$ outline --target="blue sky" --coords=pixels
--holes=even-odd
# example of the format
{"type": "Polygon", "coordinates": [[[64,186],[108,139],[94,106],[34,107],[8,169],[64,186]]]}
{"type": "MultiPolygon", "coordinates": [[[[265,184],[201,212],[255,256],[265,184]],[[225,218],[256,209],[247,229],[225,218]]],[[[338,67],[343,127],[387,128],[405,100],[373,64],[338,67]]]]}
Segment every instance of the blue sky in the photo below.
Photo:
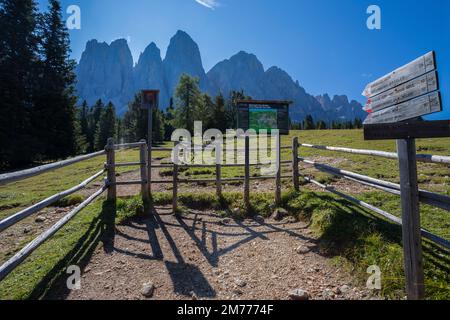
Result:
{"type": "MultiPolygon", "coordinates": [[[[82,29],[70,31],[74,59],[79,59],[87,41],[93,38],[108,42],[118,38],[127,38],[135,60],[150,42],[154,41],[162,51],[163,58],[170,39],[178,29],[188,32],[199,45],[205,69],[209,70],[216,63],[242,50],[256,54],[266,68],[275,65],[284,69],[311,94],[344,94],[363,103],[366,99],[360,95],[366,84],[431,50],[436,50],[445,112],[429,119],[450,118],[450,2],[445,0],[238,0],[62,0],[63,8],[75,4],[81,8],[82,29]],[[369,30],[366,26],[368,5],[377,4],[381,8],[382,30],[369,30]]],[[[41,7],[46,8],[47,1],[39,0],[41,7]]]]}

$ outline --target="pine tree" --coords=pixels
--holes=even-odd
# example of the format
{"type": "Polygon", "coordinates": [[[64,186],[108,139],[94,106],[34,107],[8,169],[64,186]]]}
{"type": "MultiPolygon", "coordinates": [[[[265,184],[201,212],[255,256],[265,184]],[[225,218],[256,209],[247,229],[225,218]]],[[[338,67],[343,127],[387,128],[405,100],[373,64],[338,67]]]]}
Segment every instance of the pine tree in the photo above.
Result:
{"type": "Polygon", "coordinates": [[[76,146],[75,153],[78,154],[83,154],[87,152],[89,144],[88,144],[86,136],[82,133],[82,131],[81,126],[79,121],[75,121],[75,142],[76,146]]]}
{"type": "Polygon", "coordinates": [[[101,115],[105,106],[104,105],[103,101],[100,99],[99,99],[92,108],[91,113],[92,123],[97,124],[100,120],[101,115]]]}
{"type": "Polygon", "coordinates": [[[88,120],[87,132],[88,152],[92,152],[96,151],[95,148],[95,136],[100,119],[101,116],[105,107],[102,100],[100,99],[99,99],[92,108],[89,109],[87,120],[88,120]]]}
{"type": "Polygon", "coordinates": [[[170,105],[166,112],[164,116],[164,140],[169,141],[173,132],[175,129],[174,125],[173,124],[175,117],[175,111],[172,105],[170,105]]]}
{"type": "Polygon", "coordinates": [[[361,129],[363,126],[362,120],[359,118],[355,118],[354,123],[354,127],[358,129],[361,129]]]}
{"type": "Polygon", "coordinates": [[[227,129],[231,129],[232,128],[236,129],[237,127],[237,120],[238,110],[236,102],[238,100],[250,99],[252,98],[245,95],[243,90],[239,91],[231,91],[230,94],[229,98],[226,105],[226,109],[227,129]]]}
{"type": "Polygon", "coordinates": [[[114,105],[110,102],[107,106],[102,112],[97,128],[95,136],[95,143],[94,145],[96,150],[100,150],[104,149],[108,139],[114,137],[116,132],[116,118],[115,109],[114,105]]]}
{"type": "Polygon", "coordinates": [[[114,137],[117,142],[121,143],[123,140],[124,139],[123,134],[123,122],[121,118],[117,117],[116,120],[116,132],[114,137]]]}
{"type": "Polygon", "coordinates": [[[76,99],[74,86],[76,78],[74,72],[76,62],[70,59],[70,43],[68,31],[65,23],[62,17],[62,10],[60,1],[56,0],[49,0],[49,12],[43,15],[42,50],[43,59],[42,64],[42,73],[38,91],[35,111],[36,119],[39,119],[37,134],[45,152],[45,156],[51,159],[66,157],[75,153],[77,148],[77,138],[75,120],[76,122],[76,99]]]}
{"type": "Polygon", "coordinates": [[[307,115],[304,121],[303,128],[306,130],[312,130],[316,128],[313,118],[311,115],[307,115]]]}
{"type": "Polygon", "coordinates": [[[155,109],[153,109],[153,123],[152,128],[153,132],[152,137],[153,141],[158,142],[162,142],[164,138],[164,114],[161,110],[155,109]]]}
{"type": "Polygon", "coordinates": [[[213,115],[213,127],[217,129],[224,133],[228,129],[227,126],[227,120],[225,106],[225,100],[222,94],[220,92],[220,94],[216,96],[215,101],[213,115]]]}
{"type": "Polygon", "coordinates": [[[86,101],[84,101],[81,106],[81,107],[77,109],[77,115],[75,123],[76,143],[76,153],[78,154],[87,152],[89,148],[88,136],[89,132],[89,125],[88,127],[89,119],[89,107],[86,101]]]}
{"type": "Polygon", "coordinates": [[[86,101],[83,101],[83,102],[81,106],[78,110],[78,115],[77,120],[79,124],[81,134],[85,137],[87,142],[89,131],[89,107],[86,101]]]}
{"type": "Polygon", "coordinates": [[[38,16],[35,0],[0,0],[0,115],[0,168],[11,168],[29,164],[33,159],[36,150],[32,150],[35,143],[31,129],[31,112],[33,105],[34,90],[37,79],[37,68],[39,63],[38,48],[39,39],[36,33],[38,16]]]}
{"type": "Polygon", "coordinates": [[[134,100],[128,105],[128,109],[124,116],[122,120],[123,127],[122,131],[123,137],[125,142],[135,142],[147,138],[147,117],[148,111],[141,108],[141,95],[136,93],[134,100]]]}
{"type": "Polygon", "coordinates": [[[325,121],[321,120],[317,122],[317,129],[320,130],[326,130],[327,128],[327,123],[326,125],[325,121]]]}
{"type": "Polygon", "coordinates": [[[175,91],[175,101],[176,109],[175,120],[174,122],[177,128],[183,128],[193,132],[194,115],[193,113],[195,108],[199,105],[201,93],[199,87],[199,79],[191,76],[184,74],[180,78],[179,83],[175,91]]]}
{"type": "Polygon", "coordinates": [[[214,127],[213,119],[214,105],[211,98],[208,94],[204,93],[205,94],[201,94],[198,105],[194,108],[194,121],[200,121],[202,122],[203,130],[206,130],[214,127]]]}

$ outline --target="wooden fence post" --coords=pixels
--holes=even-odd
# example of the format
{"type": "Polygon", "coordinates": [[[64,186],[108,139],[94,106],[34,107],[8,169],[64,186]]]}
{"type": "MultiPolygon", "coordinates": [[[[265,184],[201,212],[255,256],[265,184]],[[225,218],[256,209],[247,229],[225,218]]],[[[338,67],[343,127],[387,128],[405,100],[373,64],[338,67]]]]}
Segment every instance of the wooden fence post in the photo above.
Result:
{"type": "MultiPolygon", "coordinates": [[[[173,165],[173,200],[172,198],[173,213],[176,214],[178,209],[177,200],[178,202],[178,174],[179,168],[178,164],[174,162],[173,165]]],[[[175,147],[180,143],[178,142],[176,142],[174,143],[175,147]]]]}
{"type": "Polygon", "coordinates": [[[298,155],[299,157],[298,151],[299,145],[298,141],[298,137],[294,137],[292,143],[292,150],[293,160],[292,158],[293,183],[295,191],[299,191],[299,164],[298,155]]]}
{"type": "Polygon", "coordinates": [[[147,141],[148,148],[147,171],[147,184],[149,192],[150,198],[152,194],[152,159],[153,137],[153,105],[149,106],[148,115],[148,129],[147,136],[148,134],[147,141]]]}
{"type": "Polygon", "coordinates": [[[148,154],[147,145],[145,140],[141,140],[142,144],[140,147],[140,160],[141,164],[140,168],[141,174],[141,182],[142,180],[141,188],[142,198],[144,202],[148,201],[150,198],[149,198],[148,177],[147,164],[148,166],[147,160],[148,154]]]}
{"type": "Polygon", "coordinates": [[[113,138],[109,138],[107,142],[107,145],[105,149],[107,153],[107,179],[109,186],[108,184],[107,200],[110,201],[116,201],[116,194],[117,196],[116,187],[116,181],[115,162],[115,158],[114,139],[113,138]]]}
{"type": "Polygon", "coordinates": [[[250,146],[249,148],[250,142],[250,138],[247,134],[245,137],[245,168],[244,189],[244,201],[246,209],[249,210],[250,208],[250,146]]]}
{"type": "Polygon", "coordinates": [[[276,161],[277,170],[276,177],[275,200],[276,204],[279,205],[281,204],[281,153],[281,136],[282,135],[278,134],[277,139],[276,161]]]}
{"type": "Polygon", "coordinates": [[[407,295],[409,300],[419,300],[424,299],[424,280],[423,265],[420,222],[419,199],[419,194],[417,176],[416,147],[414,139],[397,140],[397,145],[399,161],[402,214],[402,233],[404,256],[404,263],[406,279],[406,287],[407,295]]]}
{"type": "Polygon", "coordinates": [[[220,163],[216,163],[216,193],[218,198],[220,199],[222,196],[222,183],[221,178],[222,174],[221,173],[221,169],[222,167],[220,163]]]}

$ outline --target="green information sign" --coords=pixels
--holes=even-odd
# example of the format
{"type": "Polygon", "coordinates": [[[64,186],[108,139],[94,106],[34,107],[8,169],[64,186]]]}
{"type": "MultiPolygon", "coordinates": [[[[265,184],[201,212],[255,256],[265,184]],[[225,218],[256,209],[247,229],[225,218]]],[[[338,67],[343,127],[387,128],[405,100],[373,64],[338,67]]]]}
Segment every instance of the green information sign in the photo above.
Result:
{"type": "Polygon", "coordinates": [[[236,102],[238,107],[238,119],[237,127],[244,130],[253,129],[258,133],[262,130],[267,130],[270,134],[271,130],[278,129],[281,134],[285,135],[289,134],[289,105],[292,103],[288,101],[270,101],[248,100],[241,100],[236,102]]]}

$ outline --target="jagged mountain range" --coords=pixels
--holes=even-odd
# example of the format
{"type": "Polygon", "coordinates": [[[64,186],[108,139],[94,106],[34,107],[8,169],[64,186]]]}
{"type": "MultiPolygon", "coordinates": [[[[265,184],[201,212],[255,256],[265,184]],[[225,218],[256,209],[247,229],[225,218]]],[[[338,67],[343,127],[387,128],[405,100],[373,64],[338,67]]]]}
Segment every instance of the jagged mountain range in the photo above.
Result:
{"type": "Polygon", "coordinates": [[[120,115],[126,111],[127,105],[140,90],[149,88],[161,90],[161,108],[167,107],[181,75],[185,73],[199,78],[201,90],[214,96],[220,92],[227,97],[231,90],[243,90],[248,95],[255,99],[278,99],[295,101],[291,108],[291,121],[302,121],[309,113],[317,120],[352,120],[356,117],[364,118],[365,114],[361,105],[355,101],[349,101],[346,95],[335,96],[331,99],[327,94],[316,97],[309,94],[285,71],[277,67],[272,67],[266,70],[256,56],[242,51],[228,59],[218,63],[209,72],[205,72],[202,61],[199,47],[195,42],[186,32],[178,31],[171,40],[164,59],[162,59],[160,49],[152,42],[141,54],[135,65],[126,40],[120,39],[108,44],[92,40],[88,42],[76,69],[77,81],[77,92],[80,100],[85,100],[91,104],[100,98],[105,101],[113,101],[120,115]]]}

